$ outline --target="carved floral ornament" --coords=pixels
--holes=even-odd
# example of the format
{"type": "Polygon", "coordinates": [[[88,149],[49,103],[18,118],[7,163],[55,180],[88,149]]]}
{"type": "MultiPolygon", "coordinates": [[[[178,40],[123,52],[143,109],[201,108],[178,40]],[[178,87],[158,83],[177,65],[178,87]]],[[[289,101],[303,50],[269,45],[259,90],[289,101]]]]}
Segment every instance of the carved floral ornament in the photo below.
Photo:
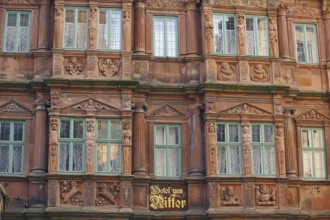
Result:
{"type": "Polygon", "coordinates": [[[60,188],[61,196],[63,204],[67,204],[71,203],[73,205],[77,205],[82,206],[83,204],[82,196],[81,193],[79,185],[76,181],[71,181],[63,180],[65,181],[61,182],[60,188]]]}
{"type": "Polygon", "coordinates": [[[110,110],[110,107],[105,105],[100,102],[93,99],[89,99],[73,106],[72,109],[77,110],[97,110],[95,111],[102,110],[110,110]]]}
{"type": "Polygon", "coordinates": [[[219,114],[252,114],[267,115],[271,114],[271,113],[254,106],[247,103],[243,103],[243,104],[238,105],[225,110],[219,112],[219,114]]]}
{"type": "Polygon", "coordinates": [[[85,63],[85,59],[83,58],[72,57],[70,58],[66,58],[64,62],[64,67],[67,72],[68,73],[73,76],[77,76],[81,74],[83,72],[85,63]]]}

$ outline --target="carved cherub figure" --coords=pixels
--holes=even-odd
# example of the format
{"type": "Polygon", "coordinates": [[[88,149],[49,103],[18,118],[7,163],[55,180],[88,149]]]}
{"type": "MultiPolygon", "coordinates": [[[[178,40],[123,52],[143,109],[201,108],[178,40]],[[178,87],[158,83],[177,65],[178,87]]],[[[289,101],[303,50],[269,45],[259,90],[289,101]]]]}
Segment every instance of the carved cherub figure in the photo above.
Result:
{"type": "Polygon", "coordinates": [[[124,126],[123,137],[124,143],[130,143],[131,139],[131,133],[129,124],[125,124],[124,126]]]}
{"type": "Polygon", "coordinates": [[[234,68],[231,66],[230,66],[228,62],[225,62],[221,64],[220,69],[218,75],[218,80],[232,80],[235,72],[234,68]]]}
{"type": "Polygon", "coordinates": [[[266,206],[272,206],[276,205],[276,200],[275,189],[273,189],[264,184],[260,186],[257,186],[256,189],[256,203],[257,205],[266,206]]]}
{"type": "Polygon", "coordinates": [[[222,201],[222,205],[227,206],[240,206],[241,204],[241,202],[239,198],[235,195],[233,186],[227,186],[222,188],[221,197],[222,201]]]}
{"type": "Polygon", "coordinates": [[[269,76],[267,69],[261,64],[257,64],[252,70],[252,72],[251,76],[252,80],[259,82],[257,81],[259,81],[263,82],[268,80],[269,76]]]}

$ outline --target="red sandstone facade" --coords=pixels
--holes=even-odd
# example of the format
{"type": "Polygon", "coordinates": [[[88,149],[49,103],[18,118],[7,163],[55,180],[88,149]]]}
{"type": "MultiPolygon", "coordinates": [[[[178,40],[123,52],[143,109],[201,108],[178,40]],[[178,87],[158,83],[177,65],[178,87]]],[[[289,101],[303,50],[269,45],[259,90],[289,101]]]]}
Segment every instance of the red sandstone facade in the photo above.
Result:
{"type": "MultiPolygon", "coordinates": [[[[3,0],[0,4],[0,123],[4,124],[3,137],[0,141],[0,160],[10,157],[0,170],[0,181],[7,194],[5,219],[238,219],[291,219],[330,219],[329,186],[330,166],[330,111],[329,107],[330,71],[330,2],[326,0],[245,0],[85,0],[3,0]],[[119,172],[99,172],[100,154],[97,123],[101,120],[118,120],[120,129],[119,138],[119,172]],[[158,126],[168,129],[177,128],[178,163],[175,175],[159,175],[158,144],[158,126]],[[75,172],[77,165],[71,151],[67,167],[60,162],[65,159],[61,150],[65,140],[60,133],[64,119],[73,124],[77,118],[82,124],[80,172],[75,172]],[[114,8],[120,12],[120,49],[99,49],[101,11],[114,8]],[[157,56],[156,48],[155,20],[166,17],[174,18],[177,38],[173,56],[157,56]],[[214,18],[228,15],[234,19],[235,54],[218,54],[215,28],[221,28],[214,18]],[[10,13],[28,14],[28,50],[18,51],[6,45],[11,43],[9,17],[10,13]],[[65,27],[69,8],[86,10],[75,17],[86,25],[86,48],[66,47],[68,31],[65,27]],[[249,28],[246,21],[257,16],[263,17],[266,24],[266,56],[249,55],[251,42],[247,41],[249,28]],[[15,148],[11,141],[7,143],[5,125],[16,126],[15,121],[23,124],[21,171],[17,173],[5,167],[14,167],[15,153],[4,153],[15,148]],[[219,149],[230,149],[221,143],[221,122],[225,126],[234,124],[237,138],[237,172],[226,173],[235,166],[222,160],[235,161],[233,156],[224,157],[219,149]],[[162,211],[150,200],[155,196],[152,185],[160,186],[173,184],[187,196],[178,201],[168,199],[166,205],[172,211],[162,211]],[[255,144],[254,128],[270,129],[272,153],[270,157],[265,152],[260,156],[262,171],[258,171],[257,149],[267,149],[255,144]],[[309,33],[305,33],[306,43],[303,52],[299,49],[297,28],[312,26],[314,49],[308,42],[309,33]],[[322,143],[315,151],[309,151],[307,141],[322,143]],[[300,53],[313,59],[317,62],[300,62],[300,53]]],[[[165,164],[171,164],[173,157],[168,156],[165,164]]],[[[14,131],[8,128],[8,141],[14,131]]],[[[262,35],[257,35],[258,40],[263,41],[262,35]]],[[[74,146],[74,132],[71,142],[74,146]]],[[[85,34],[75,31],[81,36],[85,34]]]]}

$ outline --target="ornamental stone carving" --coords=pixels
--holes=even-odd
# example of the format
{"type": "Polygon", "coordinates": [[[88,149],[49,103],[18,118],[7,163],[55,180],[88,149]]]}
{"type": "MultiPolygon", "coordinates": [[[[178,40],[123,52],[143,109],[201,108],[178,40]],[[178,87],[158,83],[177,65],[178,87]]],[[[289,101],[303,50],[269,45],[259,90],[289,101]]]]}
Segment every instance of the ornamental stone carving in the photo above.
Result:
{"type": "Polygon", "coordinates": [[[224,62],[220,65],[218,75],[218,80],[229,81],[234,79],[235,71],[235,70],[234,66],[230,65],[228,62],[224,62]]]}
{"type": "Polygon", "coordinates": [[[251,170],[251,151],[250,132],[250,127],[249,123],[242,123],[241,127],[242,139],[243,158],[244,168],[244,173],[245,175],[249,175],[252,173],[251,170]]]}
{"type": "Polygon", "coordinates": [[[255,191],[256,205],[261,206],[275,206],[276,204],[276,190],[269,186],[264,184],[260,185],[255,187],[255,191]]]}
{"type": "Polygon", "coordinates": [[[240,61],[239,63],[240,79],[243,81],[248,81],[249,79],[249,65],[247,61],[240,61]]]}
{"type": "Polygon", "coordinates": [[[81,58],[73,57],[69,58],[66,58],[64,62],[64,67],[67,73],[73,76],[77,76],[81,74],[83,72],[85,63],[85,59],[81,58]]]}
{"type": "Polygon", "coordinates": [[[60,187],[61,193],[62,203],[65,204],[71,203],[73,205],[77,205],[82,206],[83,202],[81,195],[81,191],[80,191],[78,183],[75,181],[69,181],[65,180],[61,182],[60,187]]]}
{"type": "Polygon", "coordinates": [[[186,10],[194,10],[196,7],[196,2],[197,4],[196,0],[185,0],[184,3],[186,7],[186,10]]]}
{"type": "Polygon", "coordinates": [[[129,207],[131,206],[132,198],[132,186],[131,182],[127,181],[123,181],[122,184],[122,188],[123,192],[122,195],[123,206],[125,207],[129,207]]]}
{"type": "Polygon", "coordinates": [[[283,123],[276,123],[276,148],[278,161],[279,167],[279,175],[282,177],[284,177],[286,173],[285,155],[284,136],[284,127],[283,123]]]}
{"type": "Polygon", "coordinates": [[[88,119],[87,121],[87,125],[86,144],[86,171],[89,172],[93,172],[94,157],[94,153],[95,131],[94,133],[95,127],[95,120],[93,119],[88,119]]]}
{"type": "Polygon", "coordinates": [[[24,109],[17,104],[16,102],[12,101],[8,103],[1,108],[1,112],[5,112],[20,113],[29,112],[25,109],[24,109]]]}
{"type": "Polygon", "coordinates": [[[216,5],[225,6],[236,6],[249,7],[266,8],[267,6],[267,0],[232,0],[214,0],[214,4],[216,5]]]}
{"type": "Polygon", "coordinates": [[[130,25],[131,21],[131,13],[129,9],[124,9],[123,12],[123,22],[124,24],[129,23],[130,25]]]}
{"type": "Polygon", "coordinates": [[[93,206],[94,194],[94,186],[93,181],[88,180],[88,181],[85,182],[86,198],[86,206],[93,206]]]}
{"type": "Polygon", "coordinates": [[[183,7],[183,2],[179,0],[147,0],[146,3],[147,7],[156,8],[179,8],[183,7]]]}
{"type": "Polygon", "coordinates": [[[265,66],[261,64],[257,64],[251,68],[251,80],[255,81],[256,82],[264,82],[269,81],[269,77],[270,75],[268,70],[265,66]]]}
{"type": "Polygon", "coordinates": [[[269,20],[269,26],[270,44],[270,48],[272,56],[277,58],[278,57],[279,57],[278,37],[277,26],[277,18],[275,17],[270,17],[269,20]]]}
{"type": "Polygon", "coordinates": [[[209,82],[215,81],[217,77],[217,67],[216,63],[214,59],[207,59],[206,62],[206,81],[209,82]]]}
{"type": "Polygon", "coordinates": [[[224,206],[241,206],[242,204],[241,200],[240,199],[236,194],[235,196],[234,187],[229,185],[230,186],[222,187],[221,192],[221,204],[224,206]]]}
{"type": "Polygon", "coordinates": [[[4,0],[1,2],[6,3],[19,4],[23,3],[26,4],[31,3],[35,3],[35,0],[4,0]]]}
{"type": "Polygon", "coordinates": [[[57,200],[58,186],[58,182],[55,180],[50,179],[49,181],[48,179],[48,206],[55,207],[57,204],[57,200]]]}
{"type": "Polygon", "coordinates": [[[213,14],[207,13],[204,14],[205,22],[205,30],[206,48],[207,54],[211,54],[215,51],[213,51],[214,38],[213,29],[214,27],[212,15],[213,14]]]}
{"type": "Polygon", "coordinates": [[[172,107],[168,105],[165,106],[155,112],[154,115],[159,116],[184,116],[183,114],[172,107]]]}
{"type": "Polygon", "coordinates": [[[61,48],[62,46],[62,42],[63,24],[63,19],[64,15],[63,13],[64,9],[63,6],[56,6],[55,9],[54,29],[54,48],[61,48]]]}
{"type": "Polygon", "coordinates": [[[289,16],[306,17],[316,17],[321,16],[321,11],[318,9],[314,9],[306,7],[300,7],[292,6],[288,6],[287,9],[287,15],[289,16]]]}
{"type": "Polygon", "coordinates": [[[118,72],[120,63],[120,60],[118,59],[100,58],[99,61],[99,70],[103,76],[110,77],[114,76],[119,73],[118,72]]]}
{"type": "Polygon", "coordinates": [[[245,23],[245,14],[241,13],[238,13],[237,16],[237,26],[238,40],[239,50],[241,55],[246,55],[247,53],[246,48],[247,50],[246,43],[246,33],[245,28],[246,30],[245,23]]]}
{"type": "Polygon", "coordinates": [[[88,99],[87,101],[84,101],[78,104],[73,106],[72,109],[77,110],[103,110],[103,109],[107,110],[111,109],[109,107],[99,102],[92,99],[88,99]]]}
{"type": "Polygon", "coordinates": [[[209,122],[207,125],[207,134],[208,138],[209,154],[210,163],[209,166],[211,176],[216,174],[217,155],[216,154],[216,126],[214,122],[209,122]]]}
{"type": "Polygon", "coordinates": [[[309,111],[305,113],[298,116],[297,119],[300,120],[306,120],[323,121],[328,121],[329,119],[329,118],[318,112],[312,109],[312,110],[309,111]]]}
{"type": "Polygon", "coordinates": [[[98,11],[96,6],[90,6],[89,23],[89,45],[90,49],[95,49],[97,48],[96,44],[97,44],[97,11],[98,11]]]}
{"type": "Polygon", "coordinates": [[[97,186],[97,194],[95,202],[95,205],[98,206],[112,205],[117,206],[117,201],[116,201],[120,191],[120,185],[116,183],[110,184],[105,183],[101,183],[101,184],[97,186]]]}
{"type": "Polygon", "coordinates": [[[210,203],[210,207],[213,208],[217,208],[218,206],[218,183],[214,182],[210,182],[208,183],[209,189],[209,193],[210,203]]]}
{"type": "Polygon", "coordinates": [[[122,101],[122,110],[131,110],[132,106],[132,104],[131,97],[127,94],[123,94],[121,95],[122,101]]]}
{"type": "Polygon", "coordinates": [[[55,172],[57,169],[57,156],[58,138],[58,119],[56,118],[51,118],[50,121],[50,127],[49,144],[50,164],[49,168],[50,172],[55,172]]]}
{"type": "Polygon", "coordinates": [[[282,68],[280,64],[278,63],[273,63],[273,72],[275,77],[275,81],[276,83],[285,84],[292,84],[294,83],[293,72],[293,68],[282,68]]]}
{"type": "Polygon", "coordinates": [[[131,145],[131,133],[132,135],[131,128],[131,123],[129,122],[125,122],[123,128],[124,126],[123,133],[123,144],[126,145],[131,145]]]}
{"type": "Polygon", "coordinates": [[[248,103],[244,103],[237,106],[235,106],[226,110],[220,111],[219,114],[272,114],[249,104],[248,103]]]}

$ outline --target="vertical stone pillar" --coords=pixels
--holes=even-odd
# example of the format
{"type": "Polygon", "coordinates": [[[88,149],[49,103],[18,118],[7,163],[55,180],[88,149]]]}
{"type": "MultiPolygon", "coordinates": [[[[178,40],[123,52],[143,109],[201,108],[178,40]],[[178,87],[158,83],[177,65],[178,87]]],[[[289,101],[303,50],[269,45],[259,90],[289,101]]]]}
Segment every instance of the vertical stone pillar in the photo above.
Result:
{"type": "MultiPolygon", "coordinates": [[[[214,52],[214,35],[213,30],[214,26],[213,22],[212,9],[208,9],[204,8],[203,11],[204,17],[203,15],[204,20],[203,24],[204,28],[204,36],[203,34],[205,40],[204,41],[204,53],[207,54],[213,54],[214,52]]],[[[187,36],[191,36],[190,35],[190,34],[187,30],[187,36]]],[[[187,37],[189,38],[191,37],[187,37]]],[[[188,21],[188,18],[187,19],[188,21]]]]}
{"type": "Polygon", "coordinates": [[[130,3],[123,3],[122,10],[122,28],[122,42],[123,50],[126,51],[131,51],[132,47],[131,43],[132,41],[132,26],[131,22],[132,8],[132,4],[130,3]]]}
{"type": "Polygon", "coordinates": [[[278,58],[279,56],[278,39],[277,22],[277,20],[275,16],[271,16],[273,17],[269,17],[269,28],[270,44],[270,48],[271,56],[275,58],[278,58]]]}
{"type": "Polygon", "coordinates": [[[89,20],[88,24],[89,26],[89,45],[88,43],[89,49],[95,50],[96,48],[97,50],[97,25],[98,9],[96,5],[90,5],[89,20]]]}
{"type": "Polygon", "coordinates": [[[40,3],[39,17],[39,21],[38,40],[38,49],[44,50],[48,50],[49,48],[49,37],[50,23],[49,25],[50,17],[50,0],[42,0],[40,3]]]}
{"type": "Polygon", "coordinates": [[[301,132],[301,128],[302,128],[301,124],[298,124],[297,127],[297,138],[298,154],[298,176],[301,178],[303,178],[303,165],[302,158],[303,160],[302,153],[302,147],[301,132]]]}
{"type": "MultiPolygon", "coordinates": [[[[326,5],[322,10],[323,14],[324,24],[325,41],[326,53],[327,60],[329,63],[330,59],[330,32],[329,34],[330,26],[330,7],[326,7],[326,5]]],[[[326,2],[325,0],[324,2],[326,2]]]]}
{"type": "Polygon", "coordinates": [[[143,176],[147,175],[147,165],[146,161],[147,157],[146,134],[145,113],[145,105],[141,104],[137,104],[134,109],[133,124],[134,143],[133,148],[133,174],[143,176]]]}
{"type": "Polygon", "coordinates": [[[278,7],[278,23],[279,41],[280,57],[283,59],[289,59],[289,51],[288,34],[286,16],[286,7],[282,4],[281,3],[278,7]]]}
{"type": "Polygon", "coordinates": [[[251,176],[252,172],[252,168],[251,163],[252,165],[251,156],[251,150],[250,131],[250,125],[248,121],[242,121],[241,125],[242,143],[243,161],[243,176],[251,176]]]}
{"type": "Polygon", "coordinates": [[[135,46],[135,50],[134,48],[135,53],[145,53],[145,16],[146,0],[136,0],[135,3],[135,29],[134,34],[135,46]]]}
{"type": "Polygon", "coordinates": [[[208,120],[205,126],[206,133],[205,131],[206,137],[206,141],[207,163],[207,176],[215,176],[217,173],[217,164],[216,145],[216,125],[215,121],[211,120],[208,120]]]}
{"type": "Polygon", "coordinates": [[[285,155],[284,136],[283,122],[281,121],[277,122],[276,123],[276,148],[277,158],[278,176],[280,177],[284,177],[286,176],[286,172],[285,155]]]}
{"type": "Polygon", "coordinates": [[[50,119],[49,138],[49,157],[48,164],[49,162],[48,168],[48,172],[51,173],[56,173],[57,169],[58,142],[58,118],[53,116],[51,116],[50,119]]]}
{"type": "Polygon", "coordinates": [[[62,48],[63,27],[64,15],[64,7],[61,5],[56,5],[55,8],[54,29],[54,37],[53,48],[62,48]]]}
{"type": "MultiPolygon", "coordinates": [[[[329,135],[325,135],[325,149],[326,147],[325,151],[328,152],[329,152],[330,148],[330,137],[329,135]]],[[[324,127],[325,125],[324,132],[325,134],[329,134],[330,130],[330,124],[327,120],[325,123],[324,121],[324,127]]],[[[330,180],[330,163],[326,163],[327,176],[327,180],[330,180]]],[[[329,153],[326,153],[326,161],[330,161],[330,157],[329,153]]]]}
{"type": "Polygon", "coordinates": [[[240,12],[236,14],[237,20],[237,28],[238,42],[238,46],[239,50],[238,54],[243,56],[246,55],[247,55],[246,36],[246,27],[245,14],[241,12],[240,12]]]}
{"type": "Polygon", "coordinates": [[[94,166],[95,151],[94,153],[95,145],[95,122],[96,124],[95,115],[95,110],[85,110],[88,111],[94,111],[92,112],[87,112],[87,118],[86,141],[86,163],[85,167],[87,175],[88,174],[93,174],[95,169],[94,166]]]}
{"type": "Polygon", "coordinates": [[[123,128],[122,137],[123,155],[123,174],[126,175],[131,175],[132,171],[131,166],[132,168],[131,160],[132,162],[132,134],[131,127],[132,129],[132,124],[130,120],[123,120],[123,128]]]}
{"type": "Polygon", "coordinates": [[[189,37],[187,37],[187,54],[190,55],[197,55],[198,50],[197,47],[197,21],[196,16],[197,18],[196,11],[196,0],[189,0],[185,2],[186,4],[186,32],[188,33],[189,37]]]}
{"type": "Polygon", "coordinates": [[[296,177],[297,175],[297,170],[296,161],[297,163],[296,150],[295,135],[294,124],[292,116],[294,114],[295,110],[296,109],[290,108],[286,108],[284,109],[285,121],[285,136],[286,156],[286,170],[287,176],[292,177],[296,177]]]}
{"type": "Polygon", "coordinates": [[[191,117],[190,132],[191,136],[190,137],[189,158],[189,170],[188,174],[191,176],[204,176],[203,156],[202,145],[201,124],[200,105],[197,104],[189,108],[191,117]]]}

